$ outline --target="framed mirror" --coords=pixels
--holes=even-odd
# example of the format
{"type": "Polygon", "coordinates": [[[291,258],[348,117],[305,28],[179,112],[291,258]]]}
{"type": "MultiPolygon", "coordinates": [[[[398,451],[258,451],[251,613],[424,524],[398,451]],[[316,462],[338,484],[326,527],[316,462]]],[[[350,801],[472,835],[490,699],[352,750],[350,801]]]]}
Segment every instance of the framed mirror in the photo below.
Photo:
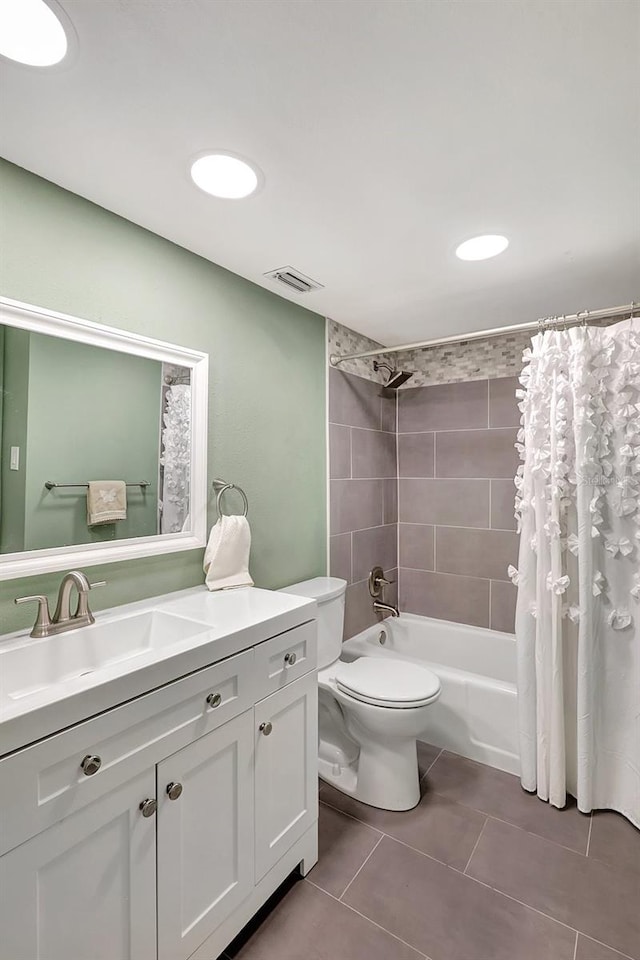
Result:
{"type": "Polygon", "coordinates": [[[64,569],[204,547],[206,536],[206,467],[208,355],[0,296],[0,580],[64,569]]]}

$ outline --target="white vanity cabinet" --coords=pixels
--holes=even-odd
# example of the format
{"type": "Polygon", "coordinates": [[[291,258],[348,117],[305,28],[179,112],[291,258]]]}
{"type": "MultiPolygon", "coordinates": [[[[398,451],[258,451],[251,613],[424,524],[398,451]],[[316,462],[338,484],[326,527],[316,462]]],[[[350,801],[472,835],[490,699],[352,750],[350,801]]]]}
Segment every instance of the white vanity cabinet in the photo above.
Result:
{"type": "Polygon", "coordinates": [[[295,681],[257,704],[255,710],[256,741],[255,746],[255,880],[260,881],[293,843],[301,837],[318,819],[317,746],[317,678],[315,672],[295,681]]]}
{"type": "Polygon", "coordinates": [[[158,798],[157,845],[158,867],[158,960],[174,960],[189,956],[248,896],[254,886],[253,865],[254,830],[253,777],[252,765],[254,718],[250,710],[184,748],[157,766],[158,798]]]}
{"type": "Polygon", "coordinates": [[[315,621],[311,621],[0,759],[0,960],[214,960],[297,864],[307,873],[317,858],[317,697],[315,621]]]}
{"type": "Polygon", "coordinates": [[[156,855],[155,818],[142,816],[139,806],[142,800],[155,798],[155,769],[151,769],[112,791],[0,857],[0,956],[5,960],[133,960],[155,957],[156,945],[156,855]]]}

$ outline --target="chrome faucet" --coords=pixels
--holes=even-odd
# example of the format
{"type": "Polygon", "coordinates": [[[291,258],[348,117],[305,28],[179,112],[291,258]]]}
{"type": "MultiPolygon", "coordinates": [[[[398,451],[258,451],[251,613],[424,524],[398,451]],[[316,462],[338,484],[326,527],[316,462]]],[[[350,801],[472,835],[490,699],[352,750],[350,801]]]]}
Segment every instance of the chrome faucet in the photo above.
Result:
{"type": "Polygon", "coordinates": [[[392,584],[395,581],[390,581],[385,578],[383,570],[380,566],[376,566],[371,570],[369,578],[369,591],[373,601],[373,608],[375,612],[384,613],[390,613],[392,617],[399,617],[399,611],[397,607],[384,601],[383,595],[384,587],[392,584]]]}
{"type": "Polygon", "coordinates": [[[14,599],[15,605],[33,601],[38,602],[38,611],[35,623],[30,635],[34,638],[42,638],[55,635],[92,624],[95,620],[88,603],[88,594],[90,589],[106,585],[105,581],[90,583],[84,573],[80,571],[71,571],[64,576],[60,585],[55,613],[51,619],[49,611],[48,598],[43,595],[28,596],[14,599]],[[75,613],[71,615],[70,606],[71,591],[75,585],[78,595],[78,601],[75,613]]]}

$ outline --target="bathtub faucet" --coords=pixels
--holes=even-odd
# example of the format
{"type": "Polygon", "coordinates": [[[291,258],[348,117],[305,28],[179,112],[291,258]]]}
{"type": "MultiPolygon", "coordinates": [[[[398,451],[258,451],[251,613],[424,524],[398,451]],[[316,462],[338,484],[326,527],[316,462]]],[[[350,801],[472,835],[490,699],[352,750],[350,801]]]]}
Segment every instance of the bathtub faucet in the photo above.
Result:
{"type": "Polygon", "coordinates": [[[394,617],[399,617],[399,612],[397,607],[384,601],[383,591],[385,586],[389,585],[394,581],[390,581],[385,578],[383,570],[380,566],[375,566],[371,571],[369,577],[369,591],[373,601],[373,608],[375,612],[385,613],[389,613],[394,617]]]}
{"type": "Polygon", "coordinates": [[[377,600],[374,600],[373,605],[374,611],[379,612],[386,612],[390,613],[392,617],[399,617],[399,611],[397,607],[393,605],[377,600]]]}

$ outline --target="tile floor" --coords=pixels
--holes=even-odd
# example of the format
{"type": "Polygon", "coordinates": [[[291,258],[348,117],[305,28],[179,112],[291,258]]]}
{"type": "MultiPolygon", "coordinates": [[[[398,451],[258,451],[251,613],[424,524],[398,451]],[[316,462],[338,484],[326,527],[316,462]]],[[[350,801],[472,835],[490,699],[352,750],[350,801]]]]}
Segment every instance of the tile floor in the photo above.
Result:
{"type": "Polygon", "coordinates": [[[640,960],[640,833],[618,814],[606,812],[583,816],[573,805],[560,812],[521,790],[518,778],[421,743],[422,800],[413,811],[399,814],[369,808],[322,784],[320,790],[320,860],[304,881],[289,880],[256,922],[233,943],[224,957],[234,960],[537,960],[640,960]]]}

